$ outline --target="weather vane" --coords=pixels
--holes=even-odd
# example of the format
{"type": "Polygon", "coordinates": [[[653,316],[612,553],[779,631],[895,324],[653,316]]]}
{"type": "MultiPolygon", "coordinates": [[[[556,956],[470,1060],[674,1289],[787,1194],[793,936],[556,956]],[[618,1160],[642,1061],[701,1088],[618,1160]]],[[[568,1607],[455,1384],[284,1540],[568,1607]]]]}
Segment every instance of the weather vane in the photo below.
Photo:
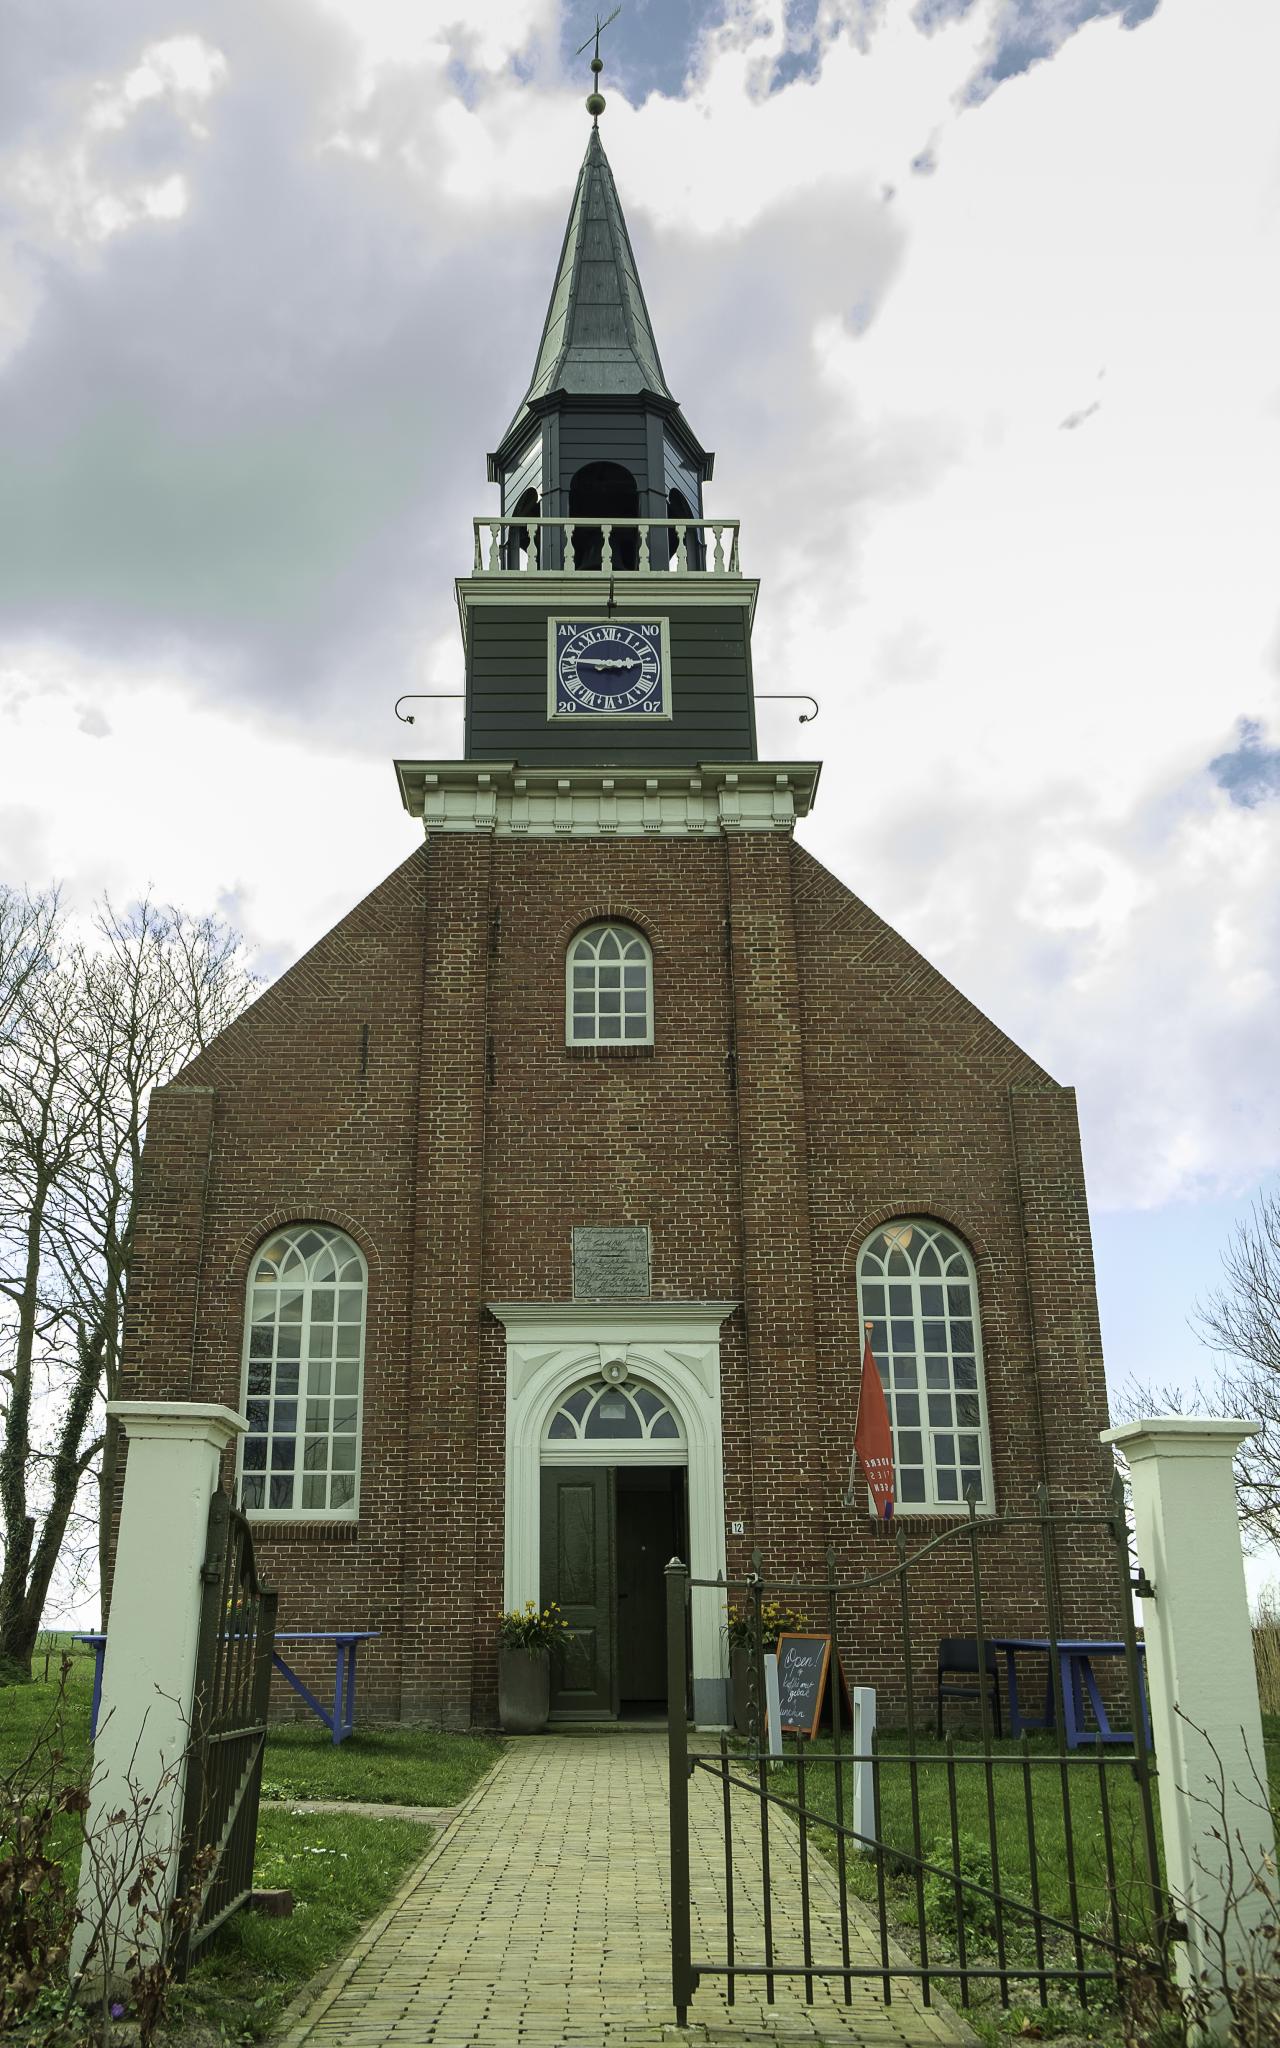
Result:
{"type": "Polygon", "coordinates": [[[620,5],[602,22],[597,13],[594,31],[579,48],[576,54],[581,54],[594,43],[594,51],[590,67],[594,75],[593,88],[586,101],[586,108],[593,118],[593,125],[598,125],[599,116],[605,109],[605,99],[598,89],[599,74],[603,71],[603,63],[599,51],[601,33],[618,17],[622,10],[620,5]]]}

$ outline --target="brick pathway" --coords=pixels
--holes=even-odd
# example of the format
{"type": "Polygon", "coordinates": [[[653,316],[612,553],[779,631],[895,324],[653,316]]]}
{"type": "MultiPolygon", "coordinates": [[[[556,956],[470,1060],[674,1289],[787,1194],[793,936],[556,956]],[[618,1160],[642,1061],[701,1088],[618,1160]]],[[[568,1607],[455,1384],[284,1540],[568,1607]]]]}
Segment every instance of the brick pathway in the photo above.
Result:
{"type": "MultiPolygon", "coordinates": [[[[639,2048],[666,2041],[732,2044],[732,2048],[865,2043],[881,2048],[963,2043],[973,2038],[947,2008],[923,2010],[914,1991],[897,1987],[888,2011],[871,1988],[855,1984],[852,2008],[817,1980],[814,2005],[805,2006],[802,1985],[779,1979],[776,2006],[767,2007],[757,1981],[742,1982],[734,2009],[725,2004],[723,1979],[704,1980],[691,2006],[687,2033],[676,2030],[670,1996],[666,1738],[647,1734],[531,1738],[510,1744],[503,1759],[309,2008],[281,2037],[285,2048],[581,2048],[639,2048]]],[[[700,1771],[690,1785],[695,1952],[723,1952],[722,1825],[717,1787],[700,1771]]],[[[771,1830],[775,1941],[780,1952],[800,1954],[798,1836],[783,1824],[771,1830]]],[[[739,1947],[760,1947],[759,1865],[743,1807],[735,1895],[739,1947]]],[[[810,1861],[815,1954],[839,1955],[838,1896],[833,1874],[816,1850],[810,1861]]],[[[874,1929],[860,1911],[853,1932],[866,1960],[875,1960],[874,1929]]]]}

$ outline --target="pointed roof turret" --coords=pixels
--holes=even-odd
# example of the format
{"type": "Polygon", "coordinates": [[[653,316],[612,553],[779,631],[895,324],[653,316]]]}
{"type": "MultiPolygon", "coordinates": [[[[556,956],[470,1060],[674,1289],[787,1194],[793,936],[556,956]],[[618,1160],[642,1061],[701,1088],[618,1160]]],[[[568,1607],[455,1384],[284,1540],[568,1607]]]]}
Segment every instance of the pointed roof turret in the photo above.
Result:
{"type": "Polygon", "coordinates": [[[675,403],[666,383],[614,180],[597,128],[593,126],[579,175],[533,376],[523,405],[560,389],[572,394],[613,395],[648,392],[675,403]]]}

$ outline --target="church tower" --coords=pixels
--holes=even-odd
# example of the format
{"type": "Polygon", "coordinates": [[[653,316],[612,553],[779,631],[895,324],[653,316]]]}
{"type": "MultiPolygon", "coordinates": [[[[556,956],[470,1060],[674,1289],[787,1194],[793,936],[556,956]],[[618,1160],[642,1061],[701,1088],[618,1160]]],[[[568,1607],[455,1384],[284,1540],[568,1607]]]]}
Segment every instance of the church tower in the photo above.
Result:
{"type": "Polygon", "coordinates": [[[620,202],[596,122],[580,169],[531,382],[488,465],[489,482],[501,488],[500,514],[475,518],[472,571],[456,582],[467,675],[464,763],[400,764],[402,794],[409,810],[433,823],[465,820],[478,792],[526,832],[668,833],[715,829],[720,818],[751,812],[778,824],[804,814],[813,796],[817,765],[758,763],[750,639],[759,583],[741,572],[738,520],[705,512],[703,494],[714,467],[667,384],[620,202]]]}
{"type": "MultiPolygon", "coordinates": [[[[360,1662],[363,1712],[466,1727],[496,1720],[498,1613],[528,1601],[559,1601],[570,1630],[555,1668],[554,1715],[586,1721],[666,1711],[662,1565],[678,1553],[701,1582],[743,1578],[757,1549],[774,1581],[813,1583],[833,1545],[849,1578],[880,1568],[885,1532],[849,1475],[865,1319],[891,1416],[897,1521],[924,1540],[966,1513],[1022,1513],[1044,1485],[1057,1505],[1103,1503],[1108,1473],[1096,1439],[1106,1411],[1075,1100],[795,840],[818,785],[817,763],[757,758],[751,637],[758,585],[744,570],[737,521],[707,501],[714,466],[669,387],[598,125],[590,133],[529,386],[487,466],[500,503],[474,517],[471,563],[456,585],[465,664],[466,732],[460,757],[397,762],[400,797],[422,832],[412,854],[152,1102],[128,1300],[127,1394],[224,1403],[245,1417],[233,1486],[290,1631],[375,1631],[360,1662]]],[[[729,1714],[725,1616],[713,1596],[693,1610],[691,1707],[705,1726],[729,1714]]],[[[1081,1546],[1062,1572],[1071,1632],[1097,1635],[1111,1564],[1081,1546]]],[[[1000,1545],[983,1568],[988,1627],[1025,1635],[1029,1617],[1014,1551],[1000,1545]]],[[[858,1624],[859,1679],[900,1696],[892,1620],[870,1597],[858,1624]]],[[[928,1623],[941,1636],[971,1631],[971,1587],[942,1568],[928,1623]]]]}

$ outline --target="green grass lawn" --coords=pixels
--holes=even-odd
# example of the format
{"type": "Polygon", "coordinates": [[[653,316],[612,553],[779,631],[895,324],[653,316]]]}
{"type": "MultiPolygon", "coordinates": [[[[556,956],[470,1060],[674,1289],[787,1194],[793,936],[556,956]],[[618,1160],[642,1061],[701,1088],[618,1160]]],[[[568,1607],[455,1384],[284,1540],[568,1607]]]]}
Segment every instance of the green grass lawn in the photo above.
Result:
{"type": "MultiPolygon", "coordinates": [[[[319,1723],[282,1725],[268,1736],[254,1880],[261,1889],[288,1888],[296,1899],[289,1919],[240,1912],[210,1943],[172,2003],[174,2017],[199,2016],[233,2041],[261,2039],[302,1985],[346,1951],[362,1924],[384,1907],[408,1869],[426,1853],[432,1829],[418,1820],[288,1812],[279,1802],[315,1798],[447,1807],[460,1803],[502,1753],[493,1739],[401,1727],[360,1730],[337,1748],[319,1723]]],[[[88,1735],[94,1661],[87,1651],[71,1650],[65,1684],[59,1685],[60,1646],[51,1657],[47,1681],[41,1655],[32,1685],[0,1687],[0,1781],[34,1751],[35,1769],[63,1783],[87,1777],[92,1756],[88,1735]]],[[[55,1821],[51,1851],[72,1880],[80,1856],[80,1830],[74,1816],[55,1821]]]]}

